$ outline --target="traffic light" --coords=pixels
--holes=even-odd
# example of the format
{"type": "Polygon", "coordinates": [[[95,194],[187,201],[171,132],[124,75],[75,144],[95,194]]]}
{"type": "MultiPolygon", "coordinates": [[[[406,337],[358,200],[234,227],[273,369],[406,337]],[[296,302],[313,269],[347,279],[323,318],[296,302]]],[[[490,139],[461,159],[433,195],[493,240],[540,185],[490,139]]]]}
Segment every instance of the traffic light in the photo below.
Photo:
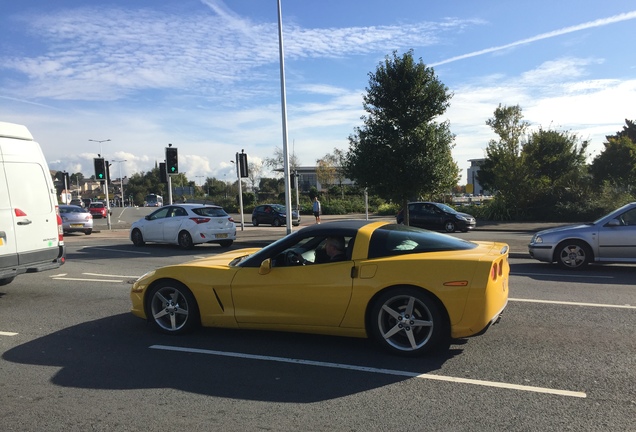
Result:
{"type": "Polygon", "coordinates": [[[166,168],[168,174],[178,174],[178,153],[177,148],[171,147],[166,147],[166,168]]]}
{"type": "Polygon", "coordinates": [[[241,179],[242,178],[244,178],[248,177],[248,169],[247,154],[243,153],[238,153],[239,169],[241,179]]]}
{"type": "Polygon", "coordinates": [[[166,183],[168,182],[167,178],[166,167],[166,163],[162,163],[164,162],[160,163],[159,164],[159,168],[160,182],[162,183],[166,183]]]}
{"type": "Polygon", "coordinates": [[[105,181],[106,177],[104,158],[94,158],[94,160],[95,178],[99,181],[105,181]]]}

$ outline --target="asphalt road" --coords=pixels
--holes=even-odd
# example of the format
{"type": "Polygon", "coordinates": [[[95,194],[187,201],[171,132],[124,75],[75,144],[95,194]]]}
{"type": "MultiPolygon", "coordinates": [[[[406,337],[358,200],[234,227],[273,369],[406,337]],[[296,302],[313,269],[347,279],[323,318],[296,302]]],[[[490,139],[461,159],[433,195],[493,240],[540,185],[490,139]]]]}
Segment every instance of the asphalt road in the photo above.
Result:
{"type": "MultiPolygon", "coordinates": [[[[167,245],[132,246],[124,228],[89,235],[67,235],[68,262],[58,271],[24,275],[0,290],[0,405],[2,409],[1,431],[145,431],[152,430],[417,431],[421,430],[502,431],[566,430],[587,431],[635,431],[636,405],[636,266],[595,266],[582,273],[565,272],[554,266],[518,257],[511,258],[510,302],[501,322],[479,337],[456,341],[448,351],[417,359],[406,359],[384,354],[368,340],[288,333],[206,329],[178,338],[155,333],[146,323],[130,314],[129,288],[133,280],[151,269],[225,251],[217,245],[201,245],[187,252],[167,245]]],[[[285,228],[245,227],[234,247],[285,235],[285,228]]],[[[530,235],[527,231],[478,231],[460,236],[500,236],[512,243],[530,235]]]]}

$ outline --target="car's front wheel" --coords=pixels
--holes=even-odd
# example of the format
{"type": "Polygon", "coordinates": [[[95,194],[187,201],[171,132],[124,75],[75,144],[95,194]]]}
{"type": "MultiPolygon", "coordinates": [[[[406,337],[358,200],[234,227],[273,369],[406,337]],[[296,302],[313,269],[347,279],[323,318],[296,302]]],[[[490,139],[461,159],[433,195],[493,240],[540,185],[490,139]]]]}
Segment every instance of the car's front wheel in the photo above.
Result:
{"type": "Polygon", "coordinates": [[[560,243],[555,250],[555,259],[558,265],[562,268],[572,270],[577,270],[585,268],[592,259],[592,252],[589,246],[584,242],[577,240],[570,240],[560,243]]]}
{"type": "Polygon", "coordinates": [[[192,249],[194,246],[191,235],[186,231],[184,230],[178,234],[178,244],[181,248],[186,249],[192,249]]]}
{"type": "Polygon", "coordinates": [[[252,219],[252,225],[256,227],[259,225],[258,219],[254,217],[252,219]]]}
{"type": "Polygon", "coordinates": [[[159,283],[150,290],[147,297],[147,315],[152,324],[161,332],[169,334],[181,334],[192,330],[195,326],[200,324],[198,305],[192,293],[185,285],[173,280],[166,280],[159,283]]]}
{"type": "Polygon", "coordinates": [[[134,229],[131,234],[131,239],[134,245],[138,247],[144,246],[145,242],[143,236],[140,230],[138,229],[134,229]]]}
{"type": "Polygon", "coordinates": [[[433,350],[439,347],[443,341],[449,339],[447,327],[439,304],[432,296],[421,290],[413,287],[406,287],[392,289],[380,295],[372,306],[369,324],[372,337],[385,349],[395,354],[406,356],[417,356],[433,350]]]}

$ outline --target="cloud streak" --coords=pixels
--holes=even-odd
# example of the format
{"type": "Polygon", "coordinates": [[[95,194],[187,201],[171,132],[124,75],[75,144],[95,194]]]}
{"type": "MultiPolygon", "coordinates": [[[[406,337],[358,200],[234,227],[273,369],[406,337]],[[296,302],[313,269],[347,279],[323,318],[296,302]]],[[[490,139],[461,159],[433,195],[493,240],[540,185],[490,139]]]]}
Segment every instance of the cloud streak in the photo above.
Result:
{"type": "Polygon", "coordinates": [[[429,66],[436,66],[483,55],[490,53],[504,50],[559,36],[583,30],[607,25],[629,20],[636,19],[636,11],[632,11],[605,18],[596,20],[548,32],[507,44],[488,48],[457,56],[433,63],[429,66]]]}

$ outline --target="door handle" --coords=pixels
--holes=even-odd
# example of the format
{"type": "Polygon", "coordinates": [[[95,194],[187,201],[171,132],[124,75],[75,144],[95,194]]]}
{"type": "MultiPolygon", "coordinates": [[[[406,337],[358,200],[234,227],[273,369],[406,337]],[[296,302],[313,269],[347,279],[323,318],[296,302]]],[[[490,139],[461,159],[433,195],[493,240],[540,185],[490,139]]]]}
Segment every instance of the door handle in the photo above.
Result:
{"type": "Polygon", "coordinates": [[[17,225],[28,225],[32,223],[32,221],[27,219],[27,220],[17,222],[17,225]]]}

